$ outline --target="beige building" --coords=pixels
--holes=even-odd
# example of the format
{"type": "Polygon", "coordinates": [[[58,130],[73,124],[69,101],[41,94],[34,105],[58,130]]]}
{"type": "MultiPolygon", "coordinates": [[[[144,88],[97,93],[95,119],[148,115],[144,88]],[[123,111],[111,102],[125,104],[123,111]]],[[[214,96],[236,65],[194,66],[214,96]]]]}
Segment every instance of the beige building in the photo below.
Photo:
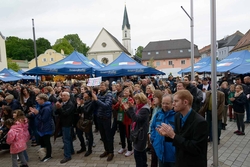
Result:
{"type": "Polygon", "coordinates": [[[5,38],[1,33],[0,31],[0,70],[4,70],[2,69],[7,68],[7,62],[6,49],[5,42],[5,38]]]}
{"type": "MultiPolygon", "coordinates": [[[[53,49],[49,49],[47,50],[46,50],[44,54],[40,54],[37,58],[38,65],[39,67],[41,66],[45,66],[51,64],[52,64],[59,61],[60,60],[61,60],[65,57],[62,50],[62,53],[58,53],[54,50],[53,49]]],[[[35,67],[36,67],[36,63],[35,58],[33,59],[29,62],[29,69],[31,69],[35,67]]]]}

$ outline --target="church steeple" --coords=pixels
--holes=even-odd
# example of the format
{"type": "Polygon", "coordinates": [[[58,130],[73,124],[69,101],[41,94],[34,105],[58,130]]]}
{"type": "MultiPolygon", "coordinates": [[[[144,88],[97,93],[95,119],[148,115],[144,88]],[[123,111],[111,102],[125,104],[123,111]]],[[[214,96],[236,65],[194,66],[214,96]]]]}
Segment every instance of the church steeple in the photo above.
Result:
{"type": "Polygon", "coordinates": [[[126,5],[125,6],[124,10],[123,23],[122,28],[122,32],[123,38],[122,36],[123,45],[128,51],[132,56],[131,47],[131,39],[130,30],[130,26],[127,12],[126,5]]]}
{"type": "Polygon", "coordinates": [[[130,26],[127,12],[126,8],[126,4],[125,6],[124,12],[123,21],[122,30],[124,30],[125,26],[129,29],[130,29],[130,26]]]}

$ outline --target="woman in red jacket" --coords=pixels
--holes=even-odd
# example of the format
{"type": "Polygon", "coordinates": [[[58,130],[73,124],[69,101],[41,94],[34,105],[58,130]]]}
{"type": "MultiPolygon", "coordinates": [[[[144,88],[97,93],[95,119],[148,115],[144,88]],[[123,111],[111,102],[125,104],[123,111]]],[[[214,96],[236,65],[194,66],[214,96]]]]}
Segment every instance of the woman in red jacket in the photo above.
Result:
{"type": "Polygon", "coordinates": [[[131,89],[129,88],[125,88],[123,91],[122,97],[117,97],[119,98],[118,107],[118,116],[117,120],[121,122],[119,124],[120,136],[122,147],[118,152],[119,154],[123,154],[125,152],[126,152],[125,154],[126,157],[131,156],[133,153],[131,140],[130,142],[130,126],[132,122],[132,121],[124,111],[124,108],[123,103],[134,103],[134,101],[132,97],[133,93],[131,89]],[[128,148],[127,153],[126,150],[126,144],[125,139],[127,139],[128,148]]]}

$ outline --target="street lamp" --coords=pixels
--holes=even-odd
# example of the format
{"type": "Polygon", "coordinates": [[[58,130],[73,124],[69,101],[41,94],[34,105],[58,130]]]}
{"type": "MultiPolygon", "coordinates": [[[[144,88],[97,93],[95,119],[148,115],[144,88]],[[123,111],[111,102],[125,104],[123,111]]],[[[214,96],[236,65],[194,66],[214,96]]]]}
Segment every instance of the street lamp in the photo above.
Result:
{"type": "Polygon", "coordinates": [[[191,49],[191,80],[194,80],[194,45],[193,36],[194,38],[193,29],[194,25],[193,22],[194,18],[193,17],[193,0],[190,0],[191,15],[191,17],[181,5],[181,7],[186,14],[190,19],[191,36],[191,47],[190,45],[191,49]]]}

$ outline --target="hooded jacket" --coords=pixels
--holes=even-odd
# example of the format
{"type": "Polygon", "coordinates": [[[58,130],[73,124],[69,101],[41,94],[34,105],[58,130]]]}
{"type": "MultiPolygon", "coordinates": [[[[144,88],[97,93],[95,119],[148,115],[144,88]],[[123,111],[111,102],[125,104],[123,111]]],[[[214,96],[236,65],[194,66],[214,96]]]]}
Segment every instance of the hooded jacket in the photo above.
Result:
{"type": "Polygon", "coordinates": [[[167,142],[165,141],[165,137],[160,135],[155,129],[156,127],[162,123],[170,124],[174,130],[175,128],[174,121],[176,112],[172,110],[165,112],[161,109],[155,114],[155,115],[151,124],[151,132],[150,139],[155,151],[157,156],[160,160],[160,161],[164,163],[167,162],[175,162],[175,147],[174,147],[172,142],[167,142]]]}
{"type": "Polygon", "coordinates": [[[50,101],[46,101],[44,104],[40,105],[39,113],[37,114],[35,118],[36,118],[37,131],[39,135],[39,136],[50,135],[54,133],[55,127],[54,123],[53,118],[52,106],[50,101]]]}
{"type": "Polygon", "coordinates": [[[16,154],[21,152],[27,149],[27,145],[26,144],[29,140],[30,135],[29,134],[28,129],[28,125],[27,120],[25,123],[21,123],[17,121],[14,125],[12,125],[7,135],[6,143],[10,145],[10,153],[12,154],[16,154]]]}

